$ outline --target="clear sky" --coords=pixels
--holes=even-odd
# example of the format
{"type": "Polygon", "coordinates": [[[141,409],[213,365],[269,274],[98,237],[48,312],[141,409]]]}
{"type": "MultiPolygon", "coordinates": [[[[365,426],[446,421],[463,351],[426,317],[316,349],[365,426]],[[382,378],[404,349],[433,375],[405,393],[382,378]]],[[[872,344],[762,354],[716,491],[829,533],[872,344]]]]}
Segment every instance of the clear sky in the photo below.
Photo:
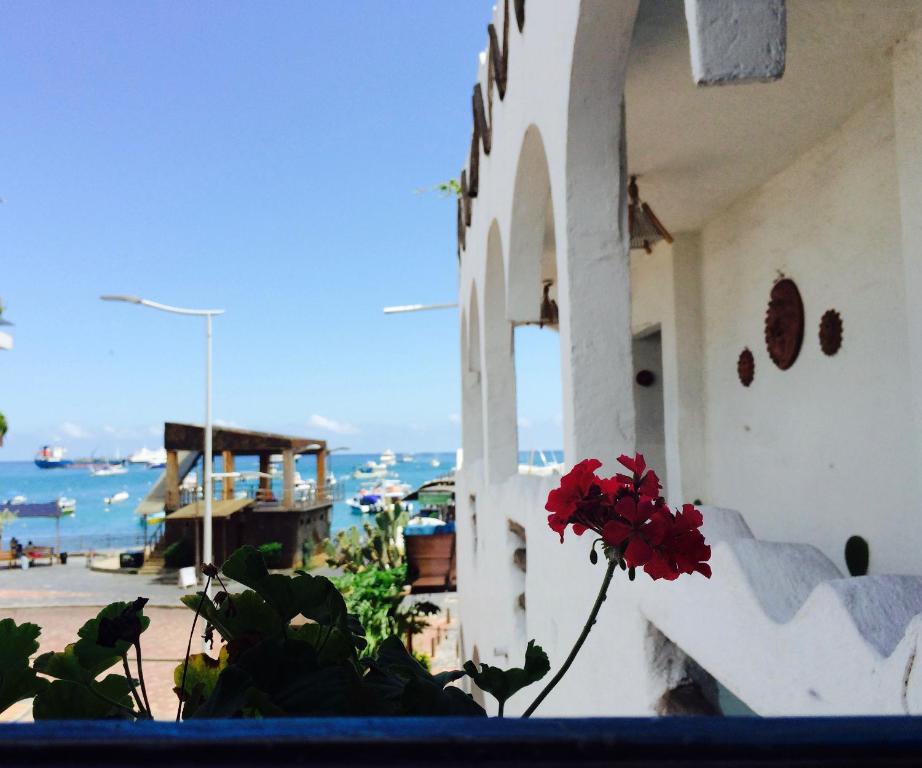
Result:
{"type": "MultiPolygon", "coordinates": [[[[177,305],[223,307],[228,313],[215,321],[214,418],[240,426],[315,436],[361,451],[392,447],[399,451],[452,450],[459,444],[458,318],[456,310],[384,317],[385,304],[456,301],[455,202],[421,190],[458,174],[471,137],[470,96],[478,53],[485,45],[491,2],[194,2],[29,2],[0,3],[0,288],[16,349],[0,353],[0,406],[11,426],[0,460],[29,458],[40,444],[58,440],[74,454],[126,452],[161,443],[163,420],[203,420],[203,321],[97,300],[101,293],[130,293],[177,305]]],[[[522,448],[559,446],[560,391],[555,335],[523,333],[517,340],[522,448]]]]}

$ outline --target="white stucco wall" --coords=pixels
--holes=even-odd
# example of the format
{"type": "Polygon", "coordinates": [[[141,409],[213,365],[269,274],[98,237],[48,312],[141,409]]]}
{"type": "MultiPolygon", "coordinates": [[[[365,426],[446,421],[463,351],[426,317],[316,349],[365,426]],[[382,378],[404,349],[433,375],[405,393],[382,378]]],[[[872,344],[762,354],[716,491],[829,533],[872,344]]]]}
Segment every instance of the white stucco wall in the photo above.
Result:
{"type": "Polygon", "coordinates": [[[705,401],[706,503],[742,510],[756,537],[814,544],[844,570],[843,547],[849,535],[859,534],[870,542],[872,573],[918,573],[921,533],[907,522],[919,490],[915,479],[901,249],[899,203],[894,152],[892,107],[889,95],[871,103],[791,167],[711,221],[701,232],[705,401]],[[790,369],[782,372],[769,360],[764,341],[764,318],[771,286],[780,272],[796,281],[805,305],[806,329],[800,356],[790,369]],[[820,316],[832,307],[844,318],[843,348],[833,357],[822,354],[818,339],[820,316]],[[748,389],[740,385],[736,372],[737,354],[748,345],[756,359],[755,380],[748,389]],[[896,482],[878,482],[882,474],[896,482]]]}
{"type": "MultiPolygon", "coordinates": [[[[677,232],[674,245],[659,244],[651,255],[626,253],[624,239],[625,150],[619,110],[634,4],[529,0],[524,33],[511,23],[506,97],[491,96],[491,152],[479,154],[479,186],[460,259],[464,464],[458,476],[458,569],[464,654],[501,667],[521,664],[526,639],[537,638],[557,667],[566,655],[594,598],[602,570],[588,562],[589,537],[560,543],[547,527],[544,501],[556,479],[520,476],[509,470],[515,451],[515,374],[510,341],[512,324],[536,320],[547,231],[554,231],[566,462],[597,455],[614,472],[614,458],[635,446],[634,373],[630,337],[657,330],[661,333],[665,460],[671,502],[702,498],[708,539],[714,544],[714,578],[684,577],[675,585],[617,579],[588,644],[567,677],[540,710],[547,715],[651,714],[660,695],[679,681],[687,653],[760,714],[912,713],[922,709],[922,677],[911,674],[922,628],[922,577],[877,574],[918,573],[915,511],[921,480],[914,471],[919,441],[913,431],[909,332],[919,315],[908,312],[902,284],[910,274],[905,191],[922,186],[896,155],[914,156],[915,110],[897,109],[903,148],[894,147],[894,109],[889,81],[878,83],[877,95],[767,181],[761,180],[695,230],[677,232]],[[806,339],[792,369],[779,371],[765,352],[764,317],[771,288],[780,271],[798,283],[806,308],[806,339]],[[870,541],[872,577],[846,578],[841,548],[852,533],[870,541]],[[822,355],[817,337],[819,317],[833,307],[844,319],[844,346],[834,358],[822,355]],[[756,380],[748,390],[737,381],[736,360],[744,346],[756,356],[756,380]],[[512,553],[525,543],[528,571],[517,570],[512,553]],[[663,636],[675,646],[664,659],[663,636]]],[[[898,69],[905,108],[922,82],[921,46],[913,46],[898,69]]],[[[512,699],[509,714],[523,710],[535,690],[512,699]]],[[[489,89],[485,56],[477,74],[486,98],[489,89]]],[[[502,3],[492,20],[502,31],[502,3]]]]}

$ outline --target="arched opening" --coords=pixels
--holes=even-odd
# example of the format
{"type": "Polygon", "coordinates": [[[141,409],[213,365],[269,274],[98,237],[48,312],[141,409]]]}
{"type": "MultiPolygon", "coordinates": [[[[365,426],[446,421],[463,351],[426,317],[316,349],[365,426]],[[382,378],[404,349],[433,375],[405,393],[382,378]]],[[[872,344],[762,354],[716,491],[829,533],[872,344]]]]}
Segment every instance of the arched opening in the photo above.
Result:
{"type": "Polygon", "coordinates": [[[465,466],[483,459],[483,404],[481,380],[481,357],[479,323],[479,311],[476,286],[472,284],[467,318],[462,313],[462,407],[463,411],[462,426],[462,455],[465,466]]]}
{"type": "Polygon", "coordinates": [[[561,389],[561,351],[557,331],[557,241],[549,169],[542,137],[538,127],[532,124],[525,132],[517,166],[512,215],[508,296],[510,317],[515,325],[514,340],[517,404],[517,426],[520,472],[542,473],[562,459],[563,443],[561,389]]]}
{"type": "Polygon", "coordinates": [[[484,287],[484,304],[485,454],[488,476],[494,480],[514,474],[517,468],[516,391],[512,325],[506,316],[506,284],[501,237],[498,224],[494,219],[489,230],[484,287]]]}

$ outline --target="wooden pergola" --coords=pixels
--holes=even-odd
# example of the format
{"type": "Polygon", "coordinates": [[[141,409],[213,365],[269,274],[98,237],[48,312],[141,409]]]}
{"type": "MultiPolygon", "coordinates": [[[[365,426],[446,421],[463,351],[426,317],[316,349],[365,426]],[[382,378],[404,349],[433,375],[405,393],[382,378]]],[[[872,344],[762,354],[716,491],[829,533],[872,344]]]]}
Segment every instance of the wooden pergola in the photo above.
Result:
{"type": "MultiPolygon", "coordinates": [[[[322,493],[326,483],[326,467],[327,445],[325,440],[215,426],[213,430],[213,446],[214,456],[221,455],[223,467],[223,500],[234,499],[234,479],[226,475],[234,472],[234,461],[236,456],[259,456],[260,488],[268,492],[271,488],[270,457],[275,454],[281,454],[283,461],[283,487],[282,506],[291,507],[294,503],[295,456],[307,454],[316,456],[316,484],[318,495],[322,493]]],[[[204,452],[204,430],[203,426],[166,422],[164,429],[164,446],[167,452],[165,509],[169,512],[180,508],[179,451],[204,452]]]]}

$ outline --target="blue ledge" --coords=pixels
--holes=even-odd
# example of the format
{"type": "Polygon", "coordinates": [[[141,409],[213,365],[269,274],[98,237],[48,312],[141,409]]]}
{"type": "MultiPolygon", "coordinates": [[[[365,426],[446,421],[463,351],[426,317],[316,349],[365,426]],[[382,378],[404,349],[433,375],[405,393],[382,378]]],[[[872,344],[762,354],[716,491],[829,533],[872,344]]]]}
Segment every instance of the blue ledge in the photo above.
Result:
{"type": "Polygon", "coordinates": [[[460,765],[578,765],[607,764],[656,766],[667,765],[756,765],[877,766],[922,765],[922,718],[748,718],[576,719],[336,718],[257,720],[207,720],[182,723],[102,721],[74,721],[0,725],[0,752],[3,766],[115,766],[131,768],[137,765],[275,766],[288,764],[441,766],[460,765]]]}

